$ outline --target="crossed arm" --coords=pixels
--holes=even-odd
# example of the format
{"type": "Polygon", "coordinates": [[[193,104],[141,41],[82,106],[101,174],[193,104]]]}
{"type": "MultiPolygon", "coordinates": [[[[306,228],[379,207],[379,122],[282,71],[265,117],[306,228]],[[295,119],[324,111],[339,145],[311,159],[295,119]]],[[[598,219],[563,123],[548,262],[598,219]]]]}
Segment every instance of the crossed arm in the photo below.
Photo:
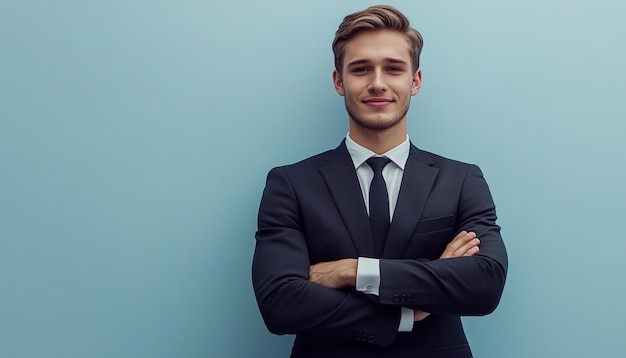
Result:
{"type": "MultiPolygon", "coordinates": [[[[270,172],[259,211],[259,228],[256,234],[256,244],[252,267],[253,284],[259,308],[268,329],[275,334],[307,334],[353,340],[355,332],[367,332],[376,335],[376,345],[387,346],[395,340],[400,322],[400,307],[414,309],[413,320],[425,319],[427,312],[454,315],[482,315],[490,313],[497,306],[504,283],[507,265],[506,252],[496,224],[495,210],[488,188],[478,167],[469,167],[456,208],[452,206],[448,209],[458,214],[456,226],[473,232],[459,234],[447,244],[439,259],[431,260],[410,259],[383,259],[379,261],[381,278],[379,296],[374,299],[365,294],[355,294],[357,258],[332,261],[314,259],[325,256],[327,246],[342,252],[335,258],[352,256],[354,248],[349,240],[334,240],[344,234],[340,217],[326,213],[328,197],[310,189],[313,185],[298,173],[297,191],[285,169],[279,168],[270,172]],[[310,246],[307,237],[317,237],[316,245],[310,246]],[[305,221],[318,223],[307,226],[305,221]],[[480,241],[473,241],[478,234],[480,241]]],[[[436,201],[442,195],[438,190],[430,194],[436,201]]]]}
{"type": "MultiPolygon", "coordinates": [[[[356,286],[356,282],[358,265],[358,260],[349,258],[335,261],[325,262],[321,262],[310,266],[309,275],[309,281],[316,283],[328,288],[339,289],[350,286],[356,286]]],[[[466,256],[472,256],[479,252],[479,247],[480,241],[474,232],[461,231],[448,245],[440,257],[442,259],[466,256]]],[[[414,321],[421,321],[427,317],[429,313],[418,310],[414,310],[414,321]]]]}

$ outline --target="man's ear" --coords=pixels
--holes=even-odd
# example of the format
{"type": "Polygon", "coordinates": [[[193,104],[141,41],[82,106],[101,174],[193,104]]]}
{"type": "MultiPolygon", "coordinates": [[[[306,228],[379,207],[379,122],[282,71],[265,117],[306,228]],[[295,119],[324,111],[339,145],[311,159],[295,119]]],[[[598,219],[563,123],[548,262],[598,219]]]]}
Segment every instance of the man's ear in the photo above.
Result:
{"type": "Polygon", "coordinates": [[[421,87],[422,77],[422,73],[421,69],[418,69],[415,73],[412,82],[411,95],[414,96],[418,93],[421,87]]]}
{"type": "Polygon", "coordinates": [[[343,83],[341,76],[341,74],[335,69],[332,74],[333,79],[333,83],[336,91],[340,96],[344,96],[345,94],[343,83]]]}

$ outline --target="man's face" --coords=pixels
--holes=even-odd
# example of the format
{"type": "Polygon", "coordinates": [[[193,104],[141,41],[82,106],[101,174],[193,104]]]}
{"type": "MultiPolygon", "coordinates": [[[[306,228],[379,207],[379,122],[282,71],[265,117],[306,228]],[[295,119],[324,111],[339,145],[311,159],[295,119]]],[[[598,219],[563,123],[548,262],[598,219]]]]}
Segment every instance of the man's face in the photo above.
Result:
{"type": "Polygon", "coordinates": [[[333,76],[335,88],[339,95],[344,96],[346,108],[352,123],[362,129],[378,131],[388,129],[405,120],[410,102],[410,97],[418,93],[421,85],[421,69],[415,72],[411,65],[410,49],[404,35],[398,32],[389,30],[378,30],[359,33],[346,44],[343,60],[342,74],[335,70],[333,76]]]}

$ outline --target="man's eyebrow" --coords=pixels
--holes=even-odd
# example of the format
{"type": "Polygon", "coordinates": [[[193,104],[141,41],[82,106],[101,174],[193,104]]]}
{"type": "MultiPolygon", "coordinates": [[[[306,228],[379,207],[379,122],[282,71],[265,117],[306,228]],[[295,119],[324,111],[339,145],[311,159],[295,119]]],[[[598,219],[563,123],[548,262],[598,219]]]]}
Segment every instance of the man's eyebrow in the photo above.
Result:
{"type": "Polygon", "coordinates": [[[366,64],[372,62],[366,59],[358,59],[360,60],[355,60],[347,64],[347,66],[352,66],[366,64]]]}
{"type": "MultiPolygon", "coordinates": [[[[395,58],[385,58],[383,61],[386,63],[399,64],[404,65],[408,65],[408,62],[405,61],[401,59],[395,58]]],[[[371,61],[367,59],[359,59],[350,62],[345,66],[353,66],[358,65],[367,64],[371,63],[371,61]]]]}
{"type": "Polygon", "coordinates": [[[391,58],[387,58],[383,61],[391,63],[398,64],[408,65],[409,64],[405,61],[401,59],[391,58]]]}

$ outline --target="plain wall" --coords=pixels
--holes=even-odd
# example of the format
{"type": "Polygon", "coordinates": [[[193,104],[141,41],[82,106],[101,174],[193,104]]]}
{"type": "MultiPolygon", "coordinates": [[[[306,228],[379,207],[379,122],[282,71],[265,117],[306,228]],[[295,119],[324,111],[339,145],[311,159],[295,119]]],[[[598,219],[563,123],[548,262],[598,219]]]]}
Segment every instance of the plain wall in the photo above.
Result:
{"type": "MultiPolygon", "coordinates": [[[[342,16],[375,3],[371,1],[88,1],[7,1],[0,2],[0,357],[287,357],[293,337],[276,337],[266,331],[256,306],[249,278],[258,205],[267,170],[336,146],[348,131],[342,99],[333,91],[331,41],[342,16]]],[[[465,319],[467,332],[476,358],[623,357],[626,318],[624,277],[626,177],[625,25],[623,0],[458,1],[393,1],[425,36],[422,91],[414,98],[409,115],[410,138],[422,149],[480,165],[492,189],[510,257],[510,273],[500,307],[491,316],[465,319]]]]}

